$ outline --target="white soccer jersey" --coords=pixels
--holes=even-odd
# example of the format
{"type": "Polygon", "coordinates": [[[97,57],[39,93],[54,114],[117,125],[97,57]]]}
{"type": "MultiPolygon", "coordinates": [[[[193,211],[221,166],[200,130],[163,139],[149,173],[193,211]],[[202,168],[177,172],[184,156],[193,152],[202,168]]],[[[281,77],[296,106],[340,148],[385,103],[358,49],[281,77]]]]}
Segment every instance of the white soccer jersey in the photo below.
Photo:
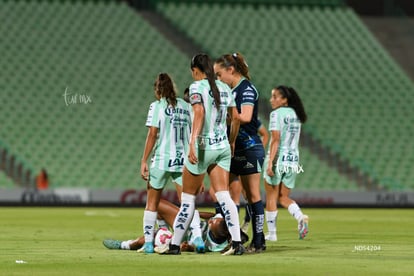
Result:
{"type": "Polygon", "coordinates": [[[198,149],[212,150],[225,148],[228,144],[226,119],[227,115],[227,108],[235,105],[234,99],[232,95],[231,90],[226,84],[216,79],[216,83],[220,93],[221,104],[219,110],[215,106],[214,99],[207,79],[193,82],[190,86],[190,100],[191,104],[203,103],[205,113],[203,125],[198,141],[198,149]]]}
{"type": "Polygon", "coordinates": [[[188,103],[177,97],[177,105],[173,107],[169,105],[165,98],[163,98],[158,101],[153,102],[150,106],[146,122],[146,127],[154,127],[158,128],[158,137],[154,149],[151,167],[155,167],[162,170],[174,172],[181,172],[184,164],[184,155],[187,149],[189,142],[189,138],[191,127],[190,107],[188,103]]]}
{"type": "Polygon", "coordinates": [[[277,154],[277,164],[279,169],[283,167],[292,167],[297,168],[299,161],[299,139],[301,127],[301,123],[295,112],[292,108],[288,107],[281,107],[271,112],[270,117],[269,127],[269,131],[280,131],[280,142],[277,154]]]}

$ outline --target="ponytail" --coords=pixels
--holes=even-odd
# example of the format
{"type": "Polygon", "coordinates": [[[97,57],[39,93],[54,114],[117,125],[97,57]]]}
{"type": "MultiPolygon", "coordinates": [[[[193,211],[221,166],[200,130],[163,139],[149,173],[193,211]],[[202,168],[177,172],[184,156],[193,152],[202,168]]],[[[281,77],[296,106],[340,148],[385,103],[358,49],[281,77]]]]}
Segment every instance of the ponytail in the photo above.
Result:
{"type": "Polygon", "coordinates": [[[191,68],[198,68],[201,72],[205,73],[206,76],[211,89],[214,100],[215,105],[218,110],[220,107],[221,102],[220,97],[220,93],[216,83],[216,78],[213,67],[213,64],[209,56],[205,54],[197,54],[192,58],[191,63],[191,68]]]}
{"type": "Polygon", "coordinates": [[[215,61],[215,63],[225,68],[228,68],[232,66],[234,67],[235,71],[242,75],[242,76],[248,80],[252,79],[251,78],[249,72],[248,64],[246,63],[245,59],[241,53],[235,52],[236,53],[222,55],[222,56],[215,61]]]}
{"type": "Polygon", "coordinates": [[[175,85],[171,77],[166,73],[160,73],[157,77],[157,78],[154,84],[154,88],[157,94],[160,98],[164,97],[168,103],[168,104],[173,106],[174,107],[176,106],[177,102],[177,93],[175,85]]]}

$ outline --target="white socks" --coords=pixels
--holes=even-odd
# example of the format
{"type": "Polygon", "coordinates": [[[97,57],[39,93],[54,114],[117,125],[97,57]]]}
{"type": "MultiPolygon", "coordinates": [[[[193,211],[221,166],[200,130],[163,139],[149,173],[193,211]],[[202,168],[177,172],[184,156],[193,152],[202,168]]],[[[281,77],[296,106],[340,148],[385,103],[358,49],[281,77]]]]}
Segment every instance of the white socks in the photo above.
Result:
{"type": "Polygon", "coordinates": [[[161,219],[157,219],[157,222],[158,228],[164,228],[169,229],[169,225],[167,224],[165,220],[161,219]]]}
{"type": "Polygon", "coordinates": [[[192,233],[192,239],[199,237],[201,238],[202,236],[200,225],[201,224],[200,220],[200,216],[198,210],[195,210],[194,213],[193,218],[190,225],[190,229],[192,233]]]}
{"type": "Polygon", "coordinates": [[[266,216],[266,220],[268,231],[271,234],[276,234],[277,227],[276,224],[278,211],[267,211],[265,212],[266,216]]]}
{"type": "Polygon", "coordinates": [[[144,236],[145,242],[153,242],[154,238],[154,231],[155,223],[157,219],[157,212],[149,211],[145,210],[144,212],[143,221],[143,226],[144,236]]]}
{"type": "Polygon", "coordinates": [[[240,232],[239,218],[238,215],[237,208],[234,202],[231,198],[229,191],[221,191],[215,193],[217,200],[218,201],[225,216],[224,218],[232,238],[232,241],[241,241],[240,232]]]}
{"type": "Polygon", "coordinates": [[[180,245],[183,238],[192,220],[194,214],[195,208],[195,202],[196,196],[183,192],[181,196],[181,204],[180,209],[175,219],[173,228],[174,232],[173,237],[171,243],[174,245],[180,245]]]}
{"type": "Polygon", "coordinates": [[[122,241],[121,244],[121,249],[126,250],[130,250],[130,244],[132,241],[133,240],[129,240],[127,241],[122,241]]]}
{"type": "Polygon", "coordinates": [[[288,206],[288,212],[299,222],[303,215],[303,214],[300,208],[296,203],[293,203],[288,206]]]}

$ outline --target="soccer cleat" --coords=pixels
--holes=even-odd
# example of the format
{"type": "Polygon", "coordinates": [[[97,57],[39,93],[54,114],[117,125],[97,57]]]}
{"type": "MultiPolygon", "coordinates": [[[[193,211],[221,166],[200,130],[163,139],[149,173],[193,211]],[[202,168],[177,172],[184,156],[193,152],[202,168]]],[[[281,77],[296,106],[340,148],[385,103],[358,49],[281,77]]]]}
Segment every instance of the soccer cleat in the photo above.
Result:
{"type": "Polygon", "coordinates": [[[241,239],[241,243],[243,244],[247,242],[249,240],[249,236],[244,232],[241,230],[240,231],[241,239]]]}
{"type": "Polygon", "coordinates": [[[227,244],[220,252],[222,255],[226,252],[232,248],[232,243],[231,242],[227,244]]]}
{"type": "Polygon", "coordinates": [[[265,251],[266,247],[255,247],[251,245],[246,249],[246,253],[252,254],[261,253],[265,251]]]}
{"type": "Polygon", "coordinates": [[[162,254],[169,250],[169,245],[167,244],[162,244],[164,245],[157,246],[154,248],[154,252],[161,254],[162,254]]]}
{"type": "Polygon", "coordinates": [[[103,241],[103,244],[106,248],[111,249],[121,249],[121,241],[109,239],[107,239],[103,241]]]}
{"type": "Polygon", "coordinates": [[[181,253],[180,246],[172,244],[170,244],[169,247],[162,248],[165,250],[161,250],[157,253],[161,254],[166,255],[180,255],[181,253]]]}
{"type": "Polygon", "coordinates": [[[243,255],[245,251],[245,250],[244,246],[240,243],[236,244],[233,244],[228,250],[221,254],[221,255],[225,256],[230,255],[243,255]]]}
{"type": "Polygon", "coordinates": [[[198,253],[205,253],[205,245],[202,239],[200,238],[202,237],[198,237],[194,239],[193,244],[195,247],[195,251],[198,253]]]}
{"type": "Polygon", "coordinates": [[[245,221],[241,227],[240,228],[244,233],[248,233],[249,223],[249,221],[245,221]]]}
{"type": "Polygon", "coordinates": [[[277,237],[276,233],[270,233],[270,232],[265,235],[265,240],[270,241],[277,241],[277,237]]]}
{"type": "Polygon", "coordinates": [[[260,245],[257,245],[252,241],[246,250],[247,253],[261,253],[265,251],[266,250],[266,246],[264,236],[263,236],[261,240],[262,240],[260,245]]]}
{"type": "Polygon", "coordinates": [[[309,221],[309,219],[307,215],[303,215],[298,224],[299,238],[301,240],[305,238],[309,231],[308,227],[309,221]]]}
{"type": "Polygon", "coordinates": [[[143,246],[139,249],[138,248],[137,252],[142,253],[144,253],[149,254],[154,253],[154,247],[152,242],[145,242],[143,246]]]}

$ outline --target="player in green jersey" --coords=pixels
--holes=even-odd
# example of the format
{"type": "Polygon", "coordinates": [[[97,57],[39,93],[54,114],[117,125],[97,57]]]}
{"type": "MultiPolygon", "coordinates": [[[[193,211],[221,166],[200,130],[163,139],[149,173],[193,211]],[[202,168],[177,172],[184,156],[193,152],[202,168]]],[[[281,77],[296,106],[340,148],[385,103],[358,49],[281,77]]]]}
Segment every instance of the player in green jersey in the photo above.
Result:
{"type": "Polygon", "coordinates": [[[231,154],[231,148],[234,144],[239,125],[234,99],[228,86],[220,81],[216,80],[213,68],[213,64],[209,56],[205,54],[196,54],[191,61],[191,70],[194,81],[189,88],[190,102],[192,106],[193,117],[189,147],[185,160],[183,175],[183,189],[180,210],[174,221],[174,234],[169,248],[166,254],[180,254],[180,244],[188,227],[195,210],[195,198],[202,184],[206,172],[210,178],[210,184],[213,188],[217,199],[223,211],[228,230],[232,238],[232,247],[222,255],[241,255],[245,252],[241,242],[240,229],[236,205],[232,200],[228,191],[231,154]],[[226,119],[228,111],[231,119],[230,137],[227,136],[227,126],[226,119]]]}
{"type": "MultiPolygon", "coordinates": [[[[141,175],[144,180],[148,181],[147,190],[147,201],[143,219],[143,223],[145,242],[141,252],[148,253],[153,253],[154,228],[157,217],[157,209],[163,189],[171,178],[175,184],[179,195],[181,195],[182,173],[185,152],[188,146],[191,124],[190,105],[182,99],[177,97],[176,89],[172,78],[166,73],[161,73],[157,76],[154,86],[156,100],[150,106],[147,118],[146,125],[149,129],[141,162],[141,175]],[[148,160],[151,154],[151,163],[148,167],[148,160]]],[[[200,231],[194,236],[199,236],[197,242],[204,246],[201,237],[201,232],[198,227],[194,227],[195,231],[200,231]]],[[[194,220],[195,225],[199,225],[199,216],[197,210],[194,220]]]]}
{"type": "Polygon", "coordinates": [[[269,126],[269,130],[271,133],[271,141],[264,165],[265,170],[264,174],[266,197],[266,220],[269,232],[266,236],[266,240],[277,241],[276,228],[277,212],[277,203],[288,209],[289,213],[297,220],[298,224],[299,238],[304,239],[308,232],[308,216],[303,214],[299,206],[289,196],[291,191],[295,186],[295,181],[297,174],[304,171],[299,163],[299,140],[301,124],[306,122],[307,116],[303,104],[298,94],[293,88],[285,86],[279,86],[272,89],[270,101],[273,110],[270,115],[269,126]]]}

